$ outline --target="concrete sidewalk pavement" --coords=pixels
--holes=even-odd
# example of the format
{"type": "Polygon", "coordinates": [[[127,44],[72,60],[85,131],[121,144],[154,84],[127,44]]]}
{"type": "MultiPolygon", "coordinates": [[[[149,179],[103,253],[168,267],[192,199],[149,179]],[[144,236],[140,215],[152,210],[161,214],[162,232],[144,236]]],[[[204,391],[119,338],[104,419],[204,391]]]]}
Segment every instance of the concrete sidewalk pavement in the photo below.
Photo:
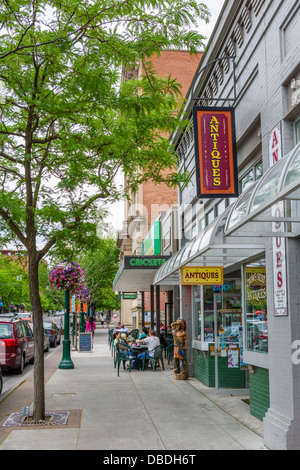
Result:
{"type": "MultiPolygon", "coordinates": [[[[182,450],[263,450],[262,425],[257,419],[250,416],[248,405],[241,401],[241,397],[215,397],[213,391],[204,387],[195,379],[184,381],[173,380],[173,371],[167,366],[165,372],[160,368],[153,372],[150,368],[142,372],[134,369],[130,373],[121,366],[119,378],[108,346],[107,329],[97,328],[95,336],[95,341],[92,353],[72,351],[71,355],[75,368],[70,370],[61,370],[53,367],[53,372],[46,384],[46,411],[69,411],[69,418],[66,425],[29,426],[6,428],[6,434],[0,443],[0,450],[116,450],[120,451],[135,450],[177,451],[182,450]]],[[[22,387],[26,388],[26,381],[18,389],[18,393],[22,393],[22,387]]],[[[6,399],[0,403],[0,409],[6,405],[6,399]]],[[[21,408],[16,408],[14,412],[20,412],[21,408]]]]}

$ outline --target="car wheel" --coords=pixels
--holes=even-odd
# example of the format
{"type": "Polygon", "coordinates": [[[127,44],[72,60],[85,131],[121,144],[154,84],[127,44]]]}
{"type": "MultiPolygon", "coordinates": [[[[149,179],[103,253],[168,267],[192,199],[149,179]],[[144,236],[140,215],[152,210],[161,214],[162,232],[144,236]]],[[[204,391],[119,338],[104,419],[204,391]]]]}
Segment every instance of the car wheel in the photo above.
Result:
{"type": "Polygon", "coordinates": [[[17,374],[22,374],[24,370],[25,364],[25,358],[24,353],[21,358],[19,367],[16,370],[17,374]]]}
{"type": "Polygon", "coordinates": [[[49,352],[49,343],[48,341],[47,346],[44,352],[49,352]]]}
{"type": "Polygon", "coordinates": [[[0,394],[1,396],[3,385],[3,380],[1,376],[0,378],[0,394]]]}

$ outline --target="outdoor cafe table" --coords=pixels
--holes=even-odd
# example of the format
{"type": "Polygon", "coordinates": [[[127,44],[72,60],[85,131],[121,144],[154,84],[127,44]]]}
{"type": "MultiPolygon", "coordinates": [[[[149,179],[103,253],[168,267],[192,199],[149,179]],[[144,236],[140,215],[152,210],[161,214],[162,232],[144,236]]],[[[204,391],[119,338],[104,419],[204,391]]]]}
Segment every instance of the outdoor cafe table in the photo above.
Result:
{"type": "Polygon", "coordinates": [[[138,346],[130,346],[130,348],[133,354],[137,355],[142,353],[148,350],[147,345],[140,345],[138,346]]]}

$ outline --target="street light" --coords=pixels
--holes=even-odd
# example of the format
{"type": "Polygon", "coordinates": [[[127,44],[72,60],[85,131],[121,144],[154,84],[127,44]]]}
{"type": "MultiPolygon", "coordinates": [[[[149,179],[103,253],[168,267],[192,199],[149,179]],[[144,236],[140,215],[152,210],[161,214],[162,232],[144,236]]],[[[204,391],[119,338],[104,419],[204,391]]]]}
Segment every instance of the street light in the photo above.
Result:
{"type": "Polygon", "coordinates": [[[70,343],[71,345],[70,336],[70,292],[67,288],[65,291],[65,302],[64,325],[64,331],[63,350],[63,354],[62,359],[59,365],[59,369],[72,369],[74,368],[74,364],[71,358],[70,349],[70,343]]]}
{"type": "Polygon", "coordinates": [[[52,269],[49,276],[49,281],[53,289],[64,290],[65,294],[64,332],[63,349],[62,359],[59,365],[59,369],[73,369],[74,365],[71,358],[70,324],[70,293],[77,295],[80,295],[80,293],[84,287],[85,279],[85,273],[79,266],[79,265],[72,262],[69,264],[65,261],[52,269]]]}

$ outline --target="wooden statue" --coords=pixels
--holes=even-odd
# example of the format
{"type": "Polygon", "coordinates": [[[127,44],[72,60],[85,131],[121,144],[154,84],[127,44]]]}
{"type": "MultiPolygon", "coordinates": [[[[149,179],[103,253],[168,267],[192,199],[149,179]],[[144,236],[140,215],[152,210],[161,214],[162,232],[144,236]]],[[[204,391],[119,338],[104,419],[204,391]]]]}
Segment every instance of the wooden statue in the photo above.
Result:
{"type": "Polygon", "coordinates": [[[188,367],[186,351],[186,345],[187,341],[186,332],[186,325],[184,319],[178,319],[177,321],[172,323],[171,326],[173,330],[174,348],[174,364],[175,368],[174,371],[174,375],[175,379],[180,380],[188,380],[188,367]],[[182,363],[183,370],[181,371],[180,367],[180,363],[182,363]]]}

